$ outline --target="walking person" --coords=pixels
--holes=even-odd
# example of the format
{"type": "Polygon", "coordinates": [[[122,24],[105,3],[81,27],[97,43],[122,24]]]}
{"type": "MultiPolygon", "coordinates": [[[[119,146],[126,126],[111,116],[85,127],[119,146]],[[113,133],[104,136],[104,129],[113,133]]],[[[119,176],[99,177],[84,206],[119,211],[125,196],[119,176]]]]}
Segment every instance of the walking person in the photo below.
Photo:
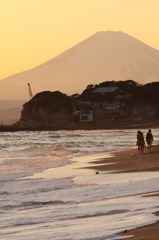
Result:
{"type": "Polygon", "coordinates": [[[142,132],[140,131],[138,131],[137,134],[137,144],[139,152],[139,153],[143,153],[144,149],[145,141],[144,140],[144,136],[142,132]]]}
{"type": "Polygon", "coordinates": [[[146,139],[148,150],[151,150],[152,145],[153,137],[151,130],[152,129],[149,129],[146,135],[146,139]]]}

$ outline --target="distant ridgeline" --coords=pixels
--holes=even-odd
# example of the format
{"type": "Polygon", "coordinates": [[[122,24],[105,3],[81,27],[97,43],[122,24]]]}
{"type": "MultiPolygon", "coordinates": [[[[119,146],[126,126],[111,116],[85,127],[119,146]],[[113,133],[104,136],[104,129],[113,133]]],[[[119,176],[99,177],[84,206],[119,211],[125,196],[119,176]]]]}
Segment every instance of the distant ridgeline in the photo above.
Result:
{"type": "Polygon", "coordinates": [[[30,101],[24,104],[20,120],[15,126],[19,128],[43,130],[73,129],[86,129],[117,128],[150,127],[159,125],[159,82],[155,82],[143,85],[141,85],[131,80],[125,81],[109,81],[101,83],[97,85],[89,84],[81,94],[75,94],[68,96],[58,91],[53,92],[47,91],[36,94],[30,101]]]}

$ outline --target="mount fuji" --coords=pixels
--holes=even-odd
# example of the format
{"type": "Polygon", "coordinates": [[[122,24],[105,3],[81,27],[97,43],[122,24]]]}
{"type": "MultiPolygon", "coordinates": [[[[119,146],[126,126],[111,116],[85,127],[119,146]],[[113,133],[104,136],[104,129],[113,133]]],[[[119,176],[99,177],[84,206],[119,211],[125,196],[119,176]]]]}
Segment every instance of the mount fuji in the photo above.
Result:
{"type": "Polygon", "coordinates": [[[122,32],[106,31],[108,32],[98,32],[71,48],[50,60],[36,67],[0,80],[0,100],[12,100],[29,99],[27,84],[30,83],[33,93],[45,91],[60,91],[67,94],[80,93],[90,84],[98,84],[105,81],[120,80],[126,80],[131,79],[139,83],[143,84],[151,82],[159,81],[159,51],[132,37],[122,32]]]}

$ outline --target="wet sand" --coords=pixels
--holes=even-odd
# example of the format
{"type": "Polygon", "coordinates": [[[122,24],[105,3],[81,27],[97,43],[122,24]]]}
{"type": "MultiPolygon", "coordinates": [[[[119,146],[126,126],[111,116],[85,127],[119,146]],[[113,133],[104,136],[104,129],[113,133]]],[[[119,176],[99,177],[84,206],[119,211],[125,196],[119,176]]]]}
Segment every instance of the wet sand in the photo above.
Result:
{"type": "MultiPolygon", "coordinates": [[[[151,151],[147,151],[146,147],[143,154],[139,153],[137,149],[131,149],[126,151],[116,152],[114,153],[114,157],[112,158],[108,158],[104,159],[104,158],[95,162],[93,162],[93,166],[89,167],[95,170],[100,174],[100,172],[106,171],[123,173],[134,172],[138,172],[159,171],[159,146],[157,145],[152,147],[151,151]],[[109,165],[108,163],[114,163],[109,165]]],[[[137,240],[159,240],[159,222],[155,222],[157,223],[143,227],[132,230],[127,229],[122,233],[119,235],[124,236],[130,236],[132,237],[126,239],[137,240]]],[[[153,193],[150,195],[146,195],[142,197],[148,197],[159,196],[159,193],[153,193]]],[[[157,211],[155,214],[158,216],[159,214],[157,211]]]]}
{"type": "Polygon", "coordinates": [[[114,157],[108,158],[104,158],[95,162],[92,162],[94,166],[90,166],[91,169],[94,169],[99,171],[107,171],[124,173],[133,172],[140,172],[155,171],[159,171],[159,146],[153,146],[151,152],[146,149],[145,149],[143,154],[139,153],[137,149],[132,149],[124,151],[114,153],[114,157]]]}
{"type": "Polygon", "coordinates": [[[127,232],[120,235],[122,236],[127,236],[131,235],[132,237],[126,239],[137,240],[159,240],[159,224],[157,221],[157,223],[147,226],[133,230],[130,230],[126,231],[128,230],[124,231],[127,232]]]}

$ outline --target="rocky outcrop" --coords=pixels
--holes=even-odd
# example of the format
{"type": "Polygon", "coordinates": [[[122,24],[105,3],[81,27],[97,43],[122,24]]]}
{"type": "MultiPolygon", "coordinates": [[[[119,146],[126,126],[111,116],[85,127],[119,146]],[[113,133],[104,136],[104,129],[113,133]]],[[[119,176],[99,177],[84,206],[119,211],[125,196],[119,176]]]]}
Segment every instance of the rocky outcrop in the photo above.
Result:
{"type": "Polygon", "coordinates": [[[68,96],[58,91],[54,92],[47,91],[36,94],[29,102],[28,102],[24,104],[19,123],[18,122],[19,127],[23,128],[34,129],[34,128],[39,129],[66,129],[72,125],[74,124],[72,112],[73,112],[73,108],[71,100],[68,96]]]}
{"type": "Polygon", "coordinates": [[[85,89],[81,95],[77,94],[73,94],[71,97],[58,91],[54,92],[47,91],[36,94],[30,101],[24,104],[21,116],[20,121],[15,125],[16,129],[27,130],[25,129],[34,130],[44,130],[75,129],[93,129],[130,128],[134,128],[139,126],[146,127],[158,126],[159,112],[159,100],[158,96],[159,86],[159,82],[148,84],[142,86],[131,80],[127,80],[129,81],[107,82],[102,83],[98,86],[90,85],[85,89]],[[98,88],[102,88],[102,92],[97,92],[98,88]]]}

